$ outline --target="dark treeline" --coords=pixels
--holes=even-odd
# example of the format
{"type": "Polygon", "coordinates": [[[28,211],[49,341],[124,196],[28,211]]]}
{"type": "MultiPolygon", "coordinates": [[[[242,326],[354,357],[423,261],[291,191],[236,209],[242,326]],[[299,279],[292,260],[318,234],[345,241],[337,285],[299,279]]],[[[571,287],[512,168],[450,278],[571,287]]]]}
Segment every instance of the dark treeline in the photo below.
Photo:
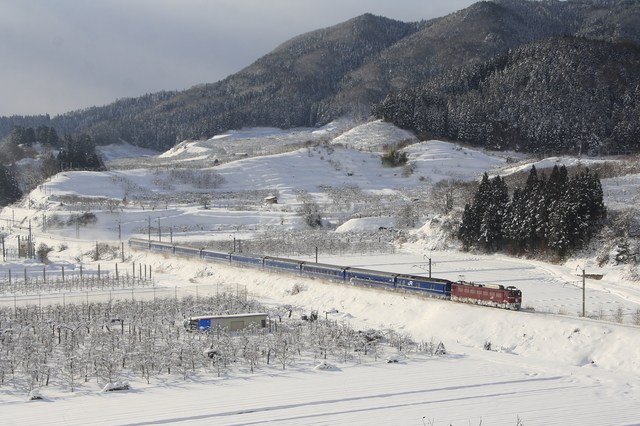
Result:
{"type": "Polygon", "coordinates": [[[499,175],[491,179],[485,173],[472,202],[465,207],[458,235],[465,249],[474,248],[489,252],[504,251],[515,254],[552,254],[561,258],[586,245],[595,233],[597,227],[606,216],[606,209],[603,202],[603,193],[599,177],[587,169],[572,177],[568,175],[566,167],[555,166],[548,178],[543,174],[539,176],[536,168],[532,167],[525,185],[521,188],[515,188],[511,196],[504,180],[499,175]]]}
{"type": "Polygon", "coordinates": [[[55,128],[40,124],[36,127],[28,127],[17,125],[13,127],[10,136],[10,141],[16,145],[25,145],[30,146],[37,142],[55,147],[59,145],[60,140],[56,131],[55,128]]]}
{"type": "Polygon", "coordinates": [[[0,207],[8,205],[20,199],[22,195],[22,192],[17,181],[15,171],[13,167],[7,167],[1,164],[0,165],[0,207]]]}
{"type": "Polygon", "coordinates": [[[60,170],[101,170],[103,166],[95,150],[95,144],[89,135],[82,135],[74,137],[69,135],[65,136],[65,140],[57,156],[57,160],[60,170]]]}
{"type": "Polygon", "coordinates": [[[640,146],[640,49],[634,44],[619,44],[569,37],[548,39],[517,48],[482,64],[451,70],[416,89],[409,89],[389,96],[372,110],[376,116],[427,137],[454,140],[498,150],[507,149],[538,153],[581,153],[600,154],[638,151],[640,146]]]}
{"type": "Polygon", "coordinates": [[[71,169],[78,170],[97,170],[102,168],[102,164],[95,151],[96,143],[89,134],[66,135],[60,139],[54,127],[40,125],[35,128],[17,125],[13,128],[8,138],[2,144],[3,148],[0,157],[0,164],[12,164],[26,157],[32,157],[37,154],[33,151],[33,145],[38,143],[44,146],[51,153],[44,158],[47,170],[53,174],[58,171],[71,169]]]}
{"type": "Polygon", "coordinates": [[[10,134],[15,127],[29,127],[36,128],[42,125],[51,126],[51,119],[49,115],[35,115],[31,116],[14,115],[10,116],[0,116],[0,138],[10,134]]]}
{"type": "Polygon", "coordinates": [[[96,145],[91,136],[86,134],[68,135],[60,138],[54,127],[39,124],[36,128],[17,125],[6,138],[0,142],[0,207],[11,204],[19,200],[24,192],[28,191],[43,180],[63,170],[100,170],[104,168],[103,164],[96,152],[96,145]],[[24,165],[19,165],[19,161],[25,158],[36,158],[40,161],[24,165]],[[35,144],[41,144],[40,148],[36,149],[35,144]]]}

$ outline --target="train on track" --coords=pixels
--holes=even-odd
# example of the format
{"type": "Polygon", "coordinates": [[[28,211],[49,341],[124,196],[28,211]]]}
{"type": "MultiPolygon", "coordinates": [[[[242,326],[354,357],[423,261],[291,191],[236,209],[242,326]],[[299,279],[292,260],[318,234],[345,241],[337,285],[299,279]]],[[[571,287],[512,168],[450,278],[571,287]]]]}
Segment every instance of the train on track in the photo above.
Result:
{"type": "Polygon", "coordinates": [[[169,243],[132,238],[129,242],[130,247],[140,249],[169,253],[173,255],[197,258],[209,261],[222,262],[235,266],[245,266],[268,271],[284,272],[301,276],[326,279],[334,281],[417,294],[459,302],[516,310],[521,308],[522,295],[520,290],[515,287],[492,284],[478,284],[464,281],[456,282],[444,279],[396,273],[291,259],[235,252],[227,253],[169,243]]]}

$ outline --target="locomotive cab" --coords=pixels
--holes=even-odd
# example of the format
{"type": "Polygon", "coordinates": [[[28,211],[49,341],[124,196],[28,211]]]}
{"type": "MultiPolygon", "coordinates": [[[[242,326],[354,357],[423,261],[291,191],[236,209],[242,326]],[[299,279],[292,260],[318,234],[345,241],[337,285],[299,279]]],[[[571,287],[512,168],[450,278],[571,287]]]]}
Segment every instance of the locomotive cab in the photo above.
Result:
{"type": "Polygon", "coordinates": [[[522,296],[521,290],[520,290],[513,286],[508,286],[506,289],[507,293],[506,296],[506,300],[509,305],[513,307],[509,309],[519,310],[521,308],[522,296]]]}

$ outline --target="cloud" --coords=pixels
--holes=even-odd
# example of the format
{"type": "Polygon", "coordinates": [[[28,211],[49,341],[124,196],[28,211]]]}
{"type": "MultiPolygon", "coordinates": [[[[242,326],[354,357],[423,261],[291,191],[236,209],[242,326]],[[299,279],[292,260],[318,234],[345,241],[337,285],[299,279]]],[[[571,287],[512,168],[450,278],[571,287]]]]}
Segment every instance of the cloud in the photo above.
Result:
{"type": "Polygon", "coordinates": [[[4,58],[0,71],[0,115],[51,113],[55,114],[86,107],[106,104],[120,98],[165,90],[184,89],[197,84],[217,81],[241,69],[287,40],[299,34],[339,23],[367,12],[405,21],[414,21],[440,16],[469,5],[472,1],[444,2],[369,0],[326,0],[322,2],[306,0],[109,0],[99,1],[71,0],[21,0],[21,2],[0,2],[0,57],[4,58]]]}

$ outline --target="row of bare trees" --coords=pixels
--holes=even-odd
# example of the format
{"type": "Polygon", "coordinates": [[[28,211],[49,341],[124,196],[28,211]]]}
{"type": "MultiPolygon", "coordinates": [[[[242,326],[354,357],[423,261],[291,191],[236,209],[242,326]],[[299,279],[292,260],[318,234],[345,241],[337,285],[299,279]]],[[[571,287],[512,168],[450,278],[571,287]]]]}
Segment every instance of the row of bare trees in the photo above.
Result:
{"type": "Polygon", "coordinates": [[[171,375],[186,380],[197,375],[226,376],[245,371],[252,372],[268,366],[285,369],[297,362],[324,360],[344,362],[360,362],[378,359],[387,347],[392,346],[399,352],[418,350],[434,353],[434,344],[417,344],[406,335],[393,332],[358,331],[345,323],[314,317],[312,322],[290,318],[291,308],[278,307],[269,309],[270,320],[267,327],[250,326],[241,331],[232,333],[225,329],[190,332],[183,327],[182,319],[194,315],[265,311],[266,308],[254,301],[225,293],[205,298],[167,298],[150,301],[116,300],[110,302],[0,308],[0,385],[28,392],[48,386],[57,386],[72,391],[89,383],[101,385],[120,382],[137,377],[149,383],[160,376],[171,375]]]}

